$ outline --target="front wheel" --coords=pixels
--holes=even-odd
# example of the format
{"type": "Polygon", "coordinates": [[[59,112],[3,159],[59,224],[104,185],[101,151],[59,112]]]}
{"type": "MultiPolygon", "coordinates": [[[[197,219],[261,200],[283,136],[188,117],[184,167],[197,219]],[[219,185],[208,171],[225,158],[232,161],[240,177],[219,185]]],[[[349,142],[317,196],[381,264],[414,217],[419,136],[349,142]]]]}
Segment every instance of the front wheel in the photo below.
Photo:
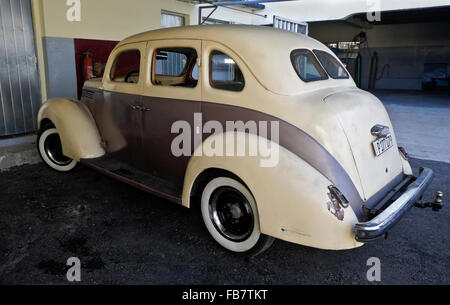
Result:
{"type": "Polygon", "coordinates": [[[53,169],[60,172],[67,172],[73,170],[77,164],[77,161],[65,156],[64,157],[61,141],[58,132],[56,128],[49,128],[40,133],[38,137],[38,150],[43,161],[49,166],[53,169]]]}
{"type": "Polygon", "coordinates": [[[256,255],[268,249],[272,244],[274,239],[261,233],[260,229],[258,212],[255,200],[249,190],[239,182],[233,179],[226,177],[220,177],[212,180],[207,184],[202,193],[201,204],[202,217],[207,228],[212,237],[221,245],[230,251],[252,255],[256,255]]]}

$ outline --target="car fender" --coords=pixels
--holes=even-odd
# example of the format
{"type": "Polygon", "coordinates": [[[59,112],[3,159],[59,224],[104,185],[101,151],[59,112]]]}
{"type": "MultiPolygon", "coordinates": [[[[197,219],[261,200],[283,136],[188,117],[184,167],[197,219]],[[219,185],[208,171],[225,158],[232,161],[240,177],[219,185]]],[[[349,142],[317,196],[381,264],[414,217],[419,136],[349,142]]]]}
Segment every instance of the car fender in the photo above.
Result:
{"type": "MultiPolygon", "coordinates": [[[[276,166],[268,167],[261,167],[261,160],[266,158],[259,156],[252,157],[248,156],[243,157],[217,156],[208,157],[200,154],[200,150],[209,146],[220,137],[225,138],[225,134],[210,136],[195,151],[189,162],[185,177],[182,199],[183,206],[189,207],[193,186],[197,178],[204,171],[213,168],[229,171],[239,177],[247,186],[255,198],[258,210],[261,233],[287,241],[323,249],[333,249],[333,250],[354,248],[363,245],[355,240],[353,228],[358,221],[356,216],[351,207],[343,208],[343,219],[339,219],[330,208],[330,200],[328,187],[332,184],[327,178],[306,162],[293,153],[274,142],[270,143],[279,150],[279,158],[276,166]]],[[[249,143],[265,140],[254,134],[245,134],[245,137],[235,137],[235,144],[243,139],[249,143]]]]}
{"type": "Polygon", "coordinates": [[[106,153],[101,144],[101,138],[93,117],[86,105],[78,101],[62,98],[54,98],[43,104],[38,114],[38,129],[41,129],[41,123],[46,119],[50,120],[58,131],[61,141],[64,155],[75,160],[97,158],[102,156],[106,153]]]}

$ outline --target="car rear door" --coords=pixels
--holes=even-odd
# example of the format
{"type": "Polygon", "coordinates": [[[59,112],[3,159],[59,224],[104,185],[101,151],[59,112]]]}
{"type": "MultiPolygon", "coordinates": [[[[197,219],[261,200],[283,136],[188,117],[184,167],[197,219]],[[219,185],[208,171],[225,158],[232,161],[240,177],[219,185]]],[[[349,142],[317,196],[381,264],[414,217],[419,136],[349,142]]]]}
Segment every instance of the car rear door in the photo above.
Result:
{"type": "Polygon", "coordinates": [[[143,130],[142,141],[142,152],[148,157],[144,169],[153,175],[179,185],[183,185],[185,170],[191,155],[184,154],[180,156],[178,152],[172,151],[172,142],[178,136],[180,131],[172,133],[172,126],[177,122],[185,122],[181,124],[190,126],[190,141],[188,150],[192,153],[194,148],[193,134],[194,130],[194,113],[201,113],[201,91],[202,83],[200,70],[201,46],[201,40],[164,40],[148,42],[146,54],[148,60],[141,104],[143,111],[142,126],[143,130]]]}

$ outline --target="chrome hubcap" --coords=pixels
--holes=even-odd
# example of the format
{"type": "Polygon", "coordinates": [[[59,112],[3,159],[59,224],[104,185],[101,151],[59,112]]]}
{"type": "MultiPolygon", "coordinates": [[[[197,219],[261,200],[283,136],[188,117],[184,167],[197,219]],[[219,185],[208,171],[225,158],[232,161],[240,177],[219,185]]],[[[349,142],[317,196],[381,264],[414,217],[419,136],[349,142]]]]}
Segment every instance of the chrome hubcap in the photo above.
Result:
{"type": "Polygon", "coordinates": [[[254,228],[254,214],[251,205],[242,193],[231,187],[221,187],[214,191],[211,196],[209,210],[210,219],[220,234],[231,241],[237,242],[245,240],[250,236],[254,228]]]}

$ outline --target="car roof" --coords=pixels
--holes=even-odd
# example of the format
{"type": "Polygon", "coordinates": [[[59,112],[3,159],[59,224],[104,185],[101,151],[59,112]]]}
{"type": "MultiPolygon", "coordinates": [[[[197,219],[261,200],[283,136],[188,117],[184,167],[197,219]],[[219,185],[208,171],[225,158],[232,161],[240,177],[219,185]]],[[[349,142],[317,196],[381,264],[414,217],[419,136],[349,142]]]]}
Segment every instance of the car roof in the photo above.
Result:
{"type": "Polygon", "coordinates": [[[191,26],[160,29],[146,32],[131,36],[120,42],[117,47],[127,44],[147,41],[167,39],[188,39],[214,41],[223,45],[230,49],[238,55],[261,84],[270,91],[281,94],[291,95],[299,92],[299,85],[308,85],[305,83],[299,82],[299,78],[292,66],[290,54],[294,49],[317,49],[326,51],[330,53],[330,50],[324,45],[318,41],[308,36],[283,30],[276,29],[271,27],[248,25],[203,25],[201,26],[191,26]]]}

